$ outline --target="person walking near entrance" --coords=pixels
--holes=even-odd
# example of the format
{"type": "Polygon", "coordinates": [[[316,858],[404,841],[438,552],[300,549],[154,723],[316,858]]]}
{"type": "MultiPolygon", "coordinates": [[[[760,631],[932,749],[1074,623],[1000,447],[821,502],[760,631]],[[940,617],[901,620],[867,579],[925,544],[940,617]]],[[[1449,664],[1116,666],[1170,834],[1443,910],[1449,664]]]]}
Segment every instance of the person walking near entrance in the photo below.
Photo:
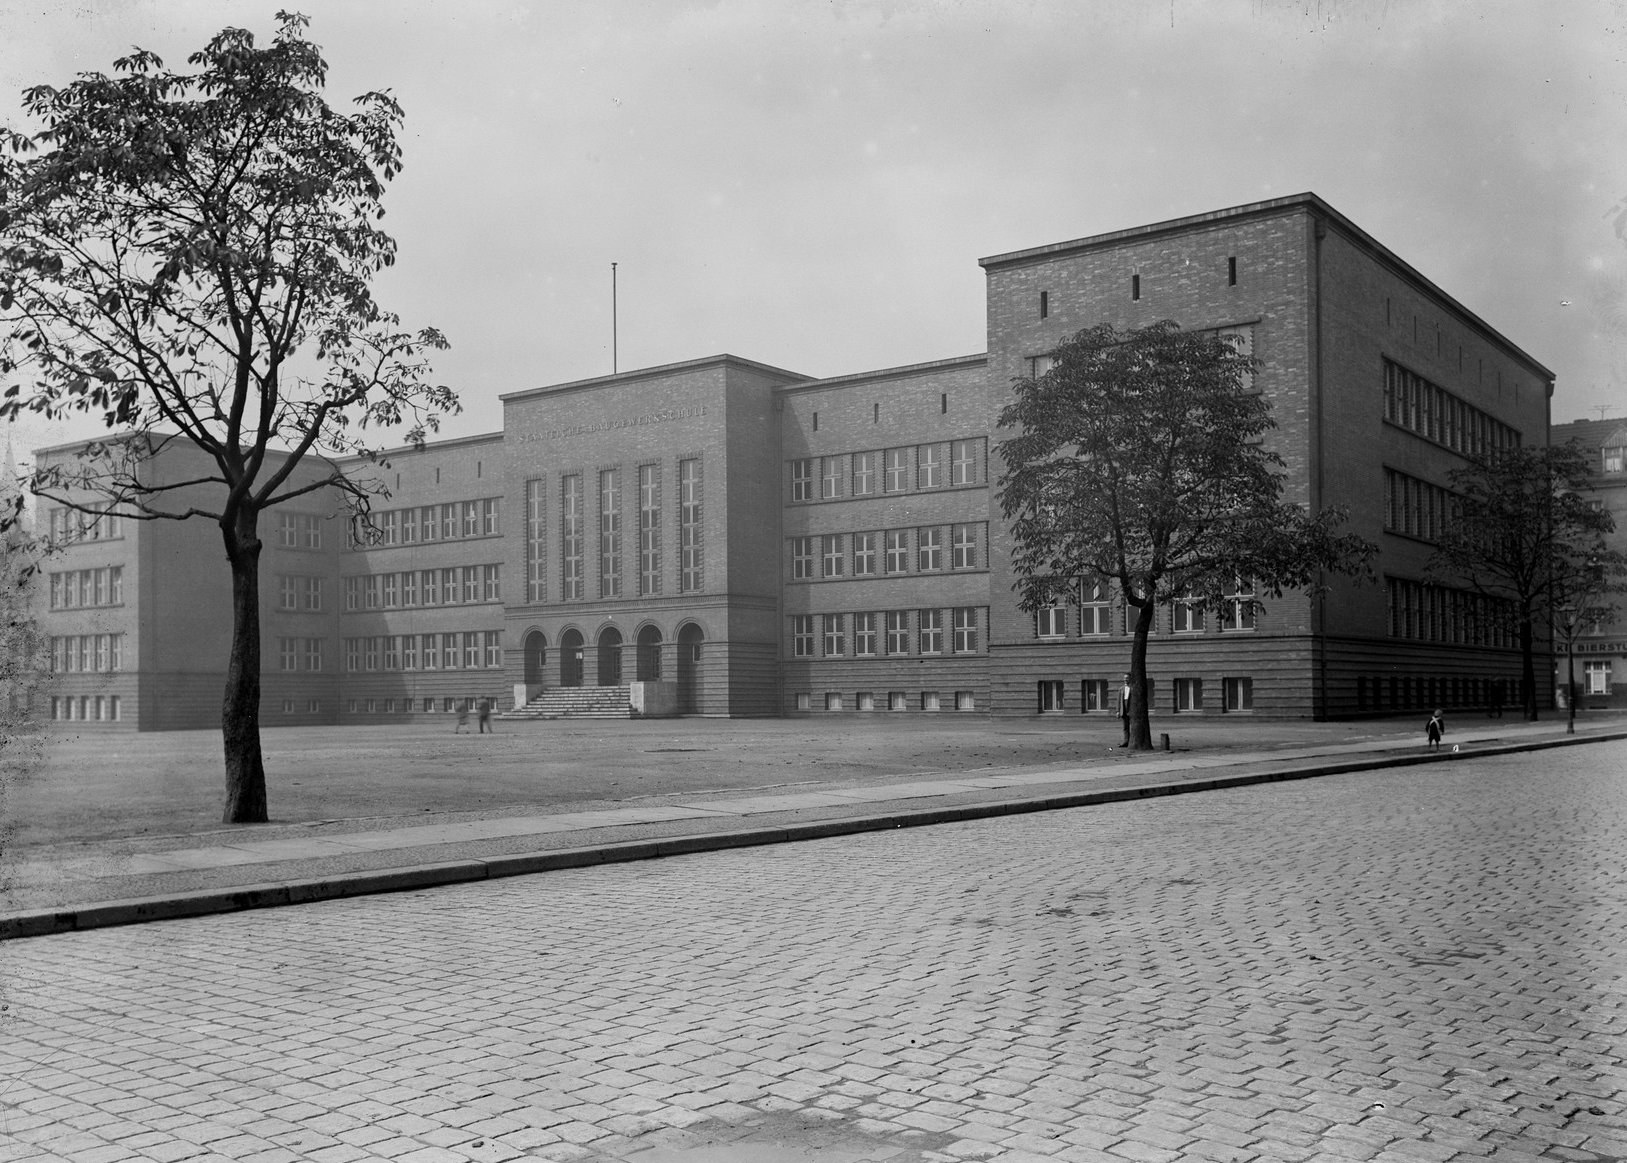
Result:
{"type": "Polygon", "coordinates": [[[1121,745],[1128,747],[1131,741],[1130,706],[1131,700],[1131,686],[1129,674],[1125,674],[1121,691],[1121,702],[1120,713],[1123,736],[1121,745]]]}
{"type": "Polygon", "coordinates": [[[1426,724],[1426,748],[1438,752],[1444,732],[1444,718],[1441,710],[1436,709],[1426,724]]]}
{"type": "Polygon", "coordinates": [[[479,733],[495,732],[491,723],[492,709],[491,699],[483,698],[479,702],[477,708],[477,716],[479,733]]]}

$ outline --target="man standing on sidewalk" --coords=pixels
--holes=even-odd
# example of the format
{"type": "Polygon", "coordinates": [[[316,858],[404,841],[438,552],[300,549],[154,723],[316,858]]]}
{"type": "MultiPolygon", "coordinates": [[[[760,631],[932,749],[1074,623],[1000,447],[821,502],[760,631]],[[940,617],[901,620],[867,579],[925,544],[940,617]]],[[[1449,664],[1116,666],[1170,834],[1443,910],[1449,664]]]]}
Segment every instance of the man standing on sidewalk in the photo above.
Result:
{"type": "Polygon", "coordinates": [[[1129,746],[1131,739],[1130,712],[1131,692],[1130,674],[1125,674],[1123,681],[1121,692],[1120,714],[1123,736],[1121,745],[1125,747],[1129,746]]]}

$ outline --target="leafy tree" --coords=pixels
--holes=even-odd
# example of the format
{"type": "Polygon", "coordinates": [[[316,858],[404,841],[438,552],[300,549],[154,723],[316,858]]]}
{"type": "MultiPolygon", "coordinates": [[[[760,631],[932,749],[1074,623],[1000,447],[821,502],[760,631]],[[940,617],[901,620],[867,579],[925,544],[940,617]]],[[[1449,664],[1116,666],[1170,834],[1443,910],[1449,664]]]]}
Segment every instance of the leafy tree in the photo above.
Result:
{"type": "Polygon", "coordinates": [[[1540,627],[1577,620],[1578,610],[1609,609],[1605,595],[1619,591],[1627,569],[1627,558],[1605,542],[1615,525],[1608,511],[1589,503],[1589,457],[1575,441],[1563,445],[1508,448],[1451,472],[1452,514],[1426,569],[1430,577],[1439,583],[1465,586],[1506,608],[1518,636],[1522,658],[1521,700],[1525,719],[1536,720],[1535,650],[1540,627]]]}
{"type": "Polygon", "coordinates": [[[327,67],[301,15],[280,12],[273,42],[262,46],[245,30],[228,27],[188,59],[190,72],[168,71],[156,54],[140,49],[114,63],[115,76],[86,72],[62,89],[39,85],[23,93],[23,108],[40,130],[0,132],[0,384],[6,384],[0,416],[31,410],[51,418],[87,413],[119,433],[35,474],[34,490],[67,507],[143,520],[205,518],[218,524],[230,569],[234,626],[223,705],[227,822],[264,822],[267,809],[258,720],[261,654],[258,615],[259,518],[267,508],[328,489],[364,512],[377,479],[347,474],[337,458],[376,457],[387,428],[414,444],[459,404],[450,389],[426,383],[428,352],[446,347],[435,329],[410,331],[374,301],[370,280],[396,258],[395,242],[378,227],[384,186],[400,169],[400,107],[385,91],[364,94],[350,115],[334,111],[322,97],[327,67]],[[160,485],[142,466],[173,444],[201,451],[206,470],[184,482],[160,485]]]}
{"type": "Polygon", "coordinates": [[[1048,372],[1014,382],[1015,399],[1001,412],[1000,425],[1017,433],[998,445],[1007,468],[999,483],[1000,503],[1015,537],[1014,565],[1021,608],[1031,611],[1076,598],[1080,585],[1113,581],[1133,615],[1130,673],[1132,749],[1151,749],[1146,689],[1146,644],[1160,603],[1179,597],[1207,609],[1251,618],[1265,596],[1279,597],[1285,589],[1315,589],[1324,571],[1363,573],[1374,547],[1357,536],[1335,533],[1344,515],[1334,510],[1313,515],[1283,499],[1282,460],[1261,442],[1273,425],[1269,404],[1252,386],[1254,364],[1227,335],[1184,331],[1172,321],[1121,331],[1108,324],[1082,330],[1056,348],[1048,372]]]}

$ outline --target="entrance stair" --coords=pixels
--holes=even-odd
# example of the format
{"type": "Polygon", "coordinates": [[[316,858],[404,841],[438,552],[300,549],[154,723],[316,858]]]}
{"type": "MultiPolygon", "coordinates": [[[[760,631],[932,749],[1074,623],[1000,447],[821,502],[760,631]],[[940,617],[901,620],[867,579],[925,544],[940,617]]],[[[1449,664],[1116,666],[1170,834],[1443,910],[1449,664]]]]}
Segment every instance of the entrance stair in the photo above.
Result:
{"type": "Polygon", "coordinates": [[[502,713],[499,717],[505,719],[627,719],[633,716],[629,685],[609,686],[558,687],[547,689],[522,707],[502,713]]]}

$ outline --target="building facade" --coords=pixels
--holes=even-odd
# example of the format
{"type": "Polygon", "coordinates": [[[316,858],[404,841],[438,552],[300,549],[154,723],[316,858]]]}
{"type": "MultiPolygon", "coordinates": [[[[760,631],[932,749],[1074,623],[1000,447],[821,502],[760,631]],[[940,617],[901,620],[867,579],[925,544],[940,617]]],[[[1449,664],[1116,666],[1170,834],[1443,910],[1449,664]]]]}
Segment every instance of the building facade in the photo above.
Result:
{"type": "MultiPolygon", "coordinates": [[[[1627,706],[1627,611],[1620,610],[1621,598],[1616,596],[1617,612],[1613,618],[1585,620],[1573,644],[1570,658],[1556,658],[1557,687],[1564,690],[1567,666],[1575,666],[1573,681],[1577,684],[1579,709],[1597,709],[1627,706]]],[[[1555,445],[1576,441],[1592,460],[1593,503],[1609,512],[1616,528],[1610,539],[1611,547],[1627,553],[1627,421],[1615,418],[1595,421],[1578,421],[1553,427],[1552,436],[1555,445]]]]}
{"type": "MultiPolygon", "coordinates": [[[[821,380],[726,355],[505,395],[502,432],[392,454],[367,536],[355,537],[337,501],[279,515],[264,569],[266,722],[372,722],[442,713],[479,696],[522,707],[576,692],[629,689],[645,713],[747,716],[956,712],[1114,716],[1129,644],[1122,602],[1094,588],[1052,611],[1022,612],[1013,598],[1012,545],[998,505],[1000,415],[1013,378],[1039,373],[1062,337],[1102,321],[1132,327],[1161,319],[1235,334],[1260,363],[1255,385],[1272,401],[1289,500],[1348,509],[1351,528],[1379,544],[1379,585],[1336,582],[1317,596],[1285,595],[1256,616],[1203,613],[1176,600],[1161,616],[1149,656],[1155,715],[1264,714],[1323,718],[1478,705],[1519,675],[1518,649],[1499,619],[1472,595],[1429,584],[1422,573],[1445,512],[1447,474],[1466,457],[1509,443],[1546,443],[1553,375],[1327,204],[1310,193],[988,258],[985,353],[821,380]]],[[[199,613],[224,575],[174,565],[209,560],[210,526],[157,528],[124,520],[113,536],[88,531],[60,555],[64,602],[47,610],[51,639],[65,639],[51,696],[75,718],[147,727],[208,726],[201,695],[224,671],[224,629],[199,613]],[[164,628],[178,609],[195,630],[172,652],[164,628]],[[115,716],[96,720],[96,694],[120,697],[115,716]],[[100,638],[126,634],[115,657],[100,638]]]]}

